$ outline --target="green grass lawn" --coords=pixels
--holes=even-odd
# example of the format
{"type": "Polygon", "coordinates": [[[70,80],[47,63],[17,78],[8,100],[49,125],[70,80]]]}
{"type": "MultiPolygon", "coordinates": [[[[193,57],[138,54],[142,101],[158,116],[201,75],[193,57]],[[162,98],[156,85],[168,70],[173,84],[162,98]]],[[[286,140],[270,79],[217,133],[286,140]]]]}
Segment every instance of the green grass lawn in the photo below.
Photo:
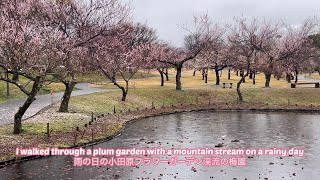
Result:
{"type": "MultiPolygon", "coordinates": [[[[211,70],[209,73],[209,80],[207,84],[202,80],[202,74],[198,71],[194,77],[192,70],[184,70],[182,76],[182,83],[183,91],[175,91],[175,78],[170,78],[170,80],[165,82],[165,87],[160,87],[160,77],[144,79],[135,79],[131,81],[129,87],[130,87],[127,102],[121,102],[121,91],[98,93],[71,98],[71,109],[77,112],[94,112],[101,113],[112,112],[114,107],[119,110],[135,109],[139,107],[151,107],[152,100],[156,106],[178,104],[187,104],[194,103],[198,97],[199,101],[210,101],[218,103],[237,103],[237,95],[235,87],[240,78],[233,71],[230,80],[227,79],[227,71],[224,71],[221,77],[221,83],[233,83],[233,89],[228,88],[224,89],[220,86],[215,86],[215,75],[211,70]]],[[[256,77],[256,85],[253,85],[252,80],[247,78],[246,83],[242,84],[241,89],[246,103],[275,105],[280,106],[293,105],[297,104],[303,106],[316,105],[320,105],[320,96],[319,89],[311,88],[299,87],[295,89],[291,89],[289,84],[283,79],[278,80],[274,78],[271,79],[270,88],[264,88],[265,79],[264,74],[258,74],[256,77]]],[[[112,89],[119,89],[111,83],[106,85],[93,85],[96,87],[112,89]]],[[[172,69],[168,72],[172,75],[176,72],[172,69]]],[[[125,82],[119,81],[123,86],[125,82]]]]}
{"type": "MultiPolygon", "coordinates": [[[[198,98],[198,103],[208,103],[209,101],[212,103],[237,103],[237,94],[235,89],[199,89],[201,90],[190,89],[182,91],[177,91],[173,89],[132,89],[129,93],[127,101],[123,102],[120,101],[121,95],[121,91],[98,93],[76,97],[72,97],[71,102],[71,109],[74,111],[88,113],[92,112],[99,113],[112,113],[115,105],[117,110],[128,111],[128,109],[144,108],[146,107],[150,108],[153,101],[155,106],[159,107],[163,105],[167,106],[185,104],[196,103],[198,98]]],[[[242,92],[244,97],[245,103],[250,104],[259,104],[263,105],[267,104],[271,106],[285,106],[289,105],[310,106],[311,104],[315,106],[320,106],[320,96],[319,89],[307,88],[288,89],[280,88],[275,89],[267,88],[256,89],[248,88],[243,88],[242,92]]]]}

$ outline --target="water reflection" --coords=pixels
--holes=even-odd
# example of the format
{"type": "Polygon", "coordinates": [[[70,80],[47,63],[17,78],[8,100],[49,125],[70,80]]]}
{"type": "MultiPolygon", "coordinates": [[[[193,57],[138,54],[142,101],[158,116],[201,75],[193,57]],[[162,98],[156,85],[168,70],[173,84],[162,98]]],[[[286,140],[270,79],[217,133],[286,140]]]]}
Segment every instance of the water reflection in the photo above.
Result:
{"type": "Polygon", "coordinates": [[[320,133],[319,129],[320,121],[319,114],[277,113],[230,112],[195,112],[191,113],[185,113],[149,118],[129,124],[122,135],[108,142],[94,146],[93,148],[131,148],[135,147],[148,148],[159,146],[166,148],[186,148],[209,147],[213,148],[219,143],[224,143],[226,148],[247,148],[300,147],[305,149],[305,156],[301,158],[299,157],[285,157],[281,159],[275,156],[271,157],[264,156],[247,159],[247,167],[208,167],[196,166],[196,172],[192,171],[190,166],[183,165],[171,166],[162,164],[157,166],[121,167],[73,167],[73,159],[70,157],[53,157],[36,160],[10,166],[0,169],[1,179],[41,179],[45,178],[50,179],[111,179],[119,177],[121,179],[151,178],[172,179],[211,179],[230,179],[235,178],[242,179],[246,178],[251,179],[267,178],[272,179],[316,179],[320,178],[319,158],[320,144],[319,145],[320,133]],[[239,138],[240,142],[232,143],[231,141],[239,138]],[[155,143],[147,143],[153,141],[155,143]]]}

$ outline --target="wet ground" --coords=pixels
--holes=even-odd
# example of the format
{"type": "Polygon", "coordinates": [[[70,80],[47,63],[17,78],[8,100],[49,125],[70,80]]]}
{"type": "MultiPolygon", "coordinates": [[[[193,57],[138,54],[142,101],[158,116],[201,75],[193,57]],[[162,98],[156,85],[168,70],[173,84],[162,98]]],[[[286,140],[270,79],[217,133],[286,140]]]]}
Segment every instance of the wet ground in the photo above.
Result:
{"type": "Polygon", "coordinates": [[[295,147],[300,148],[304,148],[304,157],[293,156],[280,158],[279,156],[260,156],[246,157],[246,161],[247,165],[245,167],[223,166],[210,166],[178,164],[174,167],[167,164],[151,165],[140,165],[133,167],[106,166],[94,167],[90,166],[82,167],[73,167],[73,158],[69,157],[49,157],[13,165],[0,169],[0,173],[1,179],[199,179],[250,179],[320,179],[320,160],[319,156],[320,148],[320,114],[277,113],[233,112],[193,112],[191,113],[183,113],[150,118],[144,119],[127,125],[126,129],[122,135],[108,142],[94,146],[93,148],[132,148],[136,147],[147,148],[157,147],[170,148],[213,148],[220,143],[224,143],[222,148],[290,148],[295,147]],[[239,140],[239,142],[230,142],[234,140],[239,140]]]}

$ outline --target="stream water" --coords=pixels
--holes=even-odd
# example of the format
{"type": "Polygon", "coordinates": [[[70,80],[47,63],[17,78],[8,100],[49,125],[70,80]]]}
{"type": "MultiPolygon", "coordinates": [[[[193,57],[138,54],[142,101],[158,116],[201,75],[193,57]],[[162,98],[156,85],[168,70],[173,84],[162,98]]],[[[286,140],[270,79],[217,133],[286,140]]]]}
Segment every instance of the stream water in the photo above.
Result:
{"type": "Polygon", "coordinates": [[[181,163],[174,166],[164,163],[145,165],[144,162],[137,166],[132,167],[122,166],[87,166],[77,167],[73,166],[73,157],[67,156],[59,156],[43,158],[9,166],[0,169],[0,179],[122,179],[218,179],[274,179],[320,179],[320,159],[319,155],[320,149],[320,114],[304,113],[246,112],[189,112],[148,118],[128,124],[123,134],[110,141],[87,148],[146,148],[161,147],[166,149],[179,148],[216,148],[217,143],[223,144],[223,148],[238,148],[242,149],[257,148],[304,148],[304,157],[292,156],[287,156],[280,158],[280,156],[245,156],[246,166],[207,166],[192,164],[181,163]]]}

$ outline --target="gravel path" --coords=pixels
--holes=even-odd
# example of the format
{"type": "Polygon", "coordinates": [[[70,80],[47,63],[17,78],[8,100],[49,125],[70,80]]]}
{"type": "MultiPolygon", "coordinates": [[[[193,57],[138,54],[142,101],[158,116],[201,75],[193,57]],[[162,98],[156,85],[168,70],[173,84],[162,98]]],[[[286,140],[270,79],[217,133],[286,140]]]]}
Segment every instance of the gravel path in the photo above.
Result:
{"type": "MultiPolygon", "coordinates": [[[[53,99],[50,94],[37,96],[36,99],[29,108],[26,112],[23,117],[23,119],[29,118],[37,113],[42,109],[48,106],[52,103],[52,99],[55,102],[62,100],[63,92],[59,93],[55,93],[53,97],[53,99]]],[[[7,102],[0,104],[0,125],[8,124],[13,123],[14,119],[14,115],[17,111],[20,106],[25,102],[25,99],[18,99],[20,100],[15,100],[7,102]]],[[[96,88],[91,88],[88,83],[81,83],[76,85],[76,86],[79,90],[74,91],[72,92],[72,96],[77,96],[81,95],[94,93],[99,92],[104,92],[109,91],[111,90],[96,88]]]]}

